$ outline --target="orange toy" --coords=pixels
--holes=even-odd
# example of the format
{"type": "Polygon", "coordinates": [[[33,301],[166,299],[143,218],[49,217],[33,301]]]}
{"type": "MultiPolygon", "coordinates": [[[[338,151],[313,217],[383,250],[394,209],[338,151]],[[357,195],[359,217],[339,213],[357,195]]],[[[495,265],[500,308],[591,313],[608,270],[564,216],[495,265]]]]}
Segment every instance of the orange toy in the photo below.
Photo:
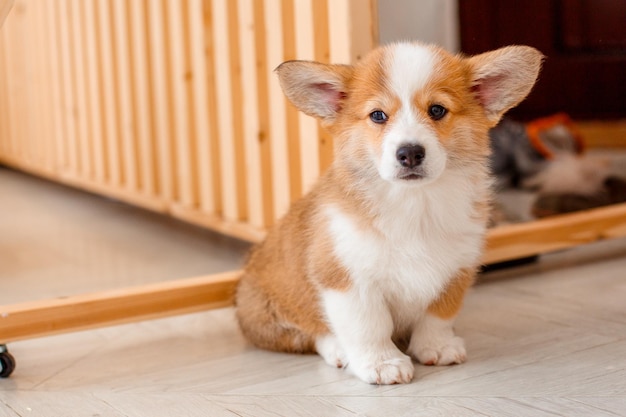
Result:
{"type": "Polygon", "coordinates": [[[554,115],[534,120],[526,124],[526,132],[532,146],[544,157],[549,160],[554,159],[555,154],[552,148],[547,145],[542,135],[558,126],[562,126],[566,128],[574,141],[574,149],[576,154],[582,154],[584,150],[584,142],[581,135],[568,115],[564,113],[559,113],[554,115]]]}

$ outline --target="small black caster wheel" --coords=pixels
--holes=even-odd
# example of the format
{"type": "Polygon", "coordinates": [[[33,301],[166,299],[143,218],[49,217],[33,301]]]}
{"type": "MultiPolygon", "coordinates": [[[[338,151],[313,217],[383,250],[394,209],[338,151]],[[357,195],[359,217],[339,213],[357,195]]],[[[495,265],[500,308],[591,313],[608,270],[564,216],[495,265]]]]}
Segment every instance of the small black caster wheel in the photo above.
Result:
{"type": "Polygon", "coordinates": [[[15,360],[13,356],[9,353],[5,345],[0,345],[0,378],[6,378],[11,375],[15,368],[15,360]]]}

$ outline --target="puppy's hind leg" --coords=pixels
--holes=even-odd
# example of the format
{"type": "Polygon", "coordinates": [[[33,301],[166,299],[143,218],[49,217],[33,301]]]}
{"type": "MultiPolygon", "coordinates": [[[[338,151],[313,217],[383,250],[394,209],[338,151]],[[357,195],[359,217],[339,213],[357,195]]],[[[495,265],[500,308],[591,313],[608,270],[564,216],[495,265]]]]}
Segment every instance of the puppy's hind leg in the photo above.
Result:
{"type": "Polygon", "coordinates": [[[268,350],[298,353],[310,353],[315,352],[315,342],[314,338],[306,334],[292,324],[283,319],[273,303],[258,285],[254,276],[244,274],[239,283],[236,296],[237,318],[241,329],[245,337],[257,347],[268,350]]]}

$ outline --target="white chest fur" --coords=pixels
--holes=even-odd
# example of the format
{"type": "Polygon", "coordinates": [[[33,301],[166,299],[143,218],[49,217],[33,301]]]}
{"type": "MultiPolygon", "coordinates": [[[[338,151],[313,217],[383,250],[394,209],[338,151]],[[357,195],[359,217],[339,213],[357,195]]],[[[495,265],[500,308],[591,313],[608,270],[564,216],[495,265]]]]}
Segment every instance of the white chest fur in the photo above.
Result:
{"type": "Polygon", "coordinates": [[[325,206],[325,213],[329,221],[330,234],[333,240],[335,254],[350,274],[357,291],[375,291],[381,294],[389,304],[398,307],[409,304],[413,310],[424,308],[441,292],[448,281],[461,268],[475,265],[481,253],[484,225],[475,219],[474,204],[477,188],[461,177],[439,178],[436,184],[420,187],[411,187],[387,184],[383,190],[375,191],[377,214],[372,223],[360,223],[353,215],[333,206],[325,206]]]}

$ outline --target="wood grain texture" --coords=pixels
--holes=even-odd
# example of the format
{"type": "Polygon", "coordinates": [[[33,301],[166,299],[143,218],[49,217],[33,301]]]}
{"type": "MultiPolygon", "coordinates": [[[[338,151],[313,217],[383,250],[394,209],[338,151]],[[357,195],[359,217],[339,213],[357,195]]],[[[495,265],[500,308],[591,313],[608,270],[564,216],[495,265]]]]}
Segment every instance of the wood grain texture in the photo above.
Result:
{"type": "Polygon", "coordinates": [[[112,291],[10,305],[0,306],[0,343],[7,343],[26,338],[43,336],[70,331],[83,330],[96,327],[179,314],[185,314],[209,308],[218,308],[232,304],[235,286],[239,272],[226,273],[112,291]]]}

